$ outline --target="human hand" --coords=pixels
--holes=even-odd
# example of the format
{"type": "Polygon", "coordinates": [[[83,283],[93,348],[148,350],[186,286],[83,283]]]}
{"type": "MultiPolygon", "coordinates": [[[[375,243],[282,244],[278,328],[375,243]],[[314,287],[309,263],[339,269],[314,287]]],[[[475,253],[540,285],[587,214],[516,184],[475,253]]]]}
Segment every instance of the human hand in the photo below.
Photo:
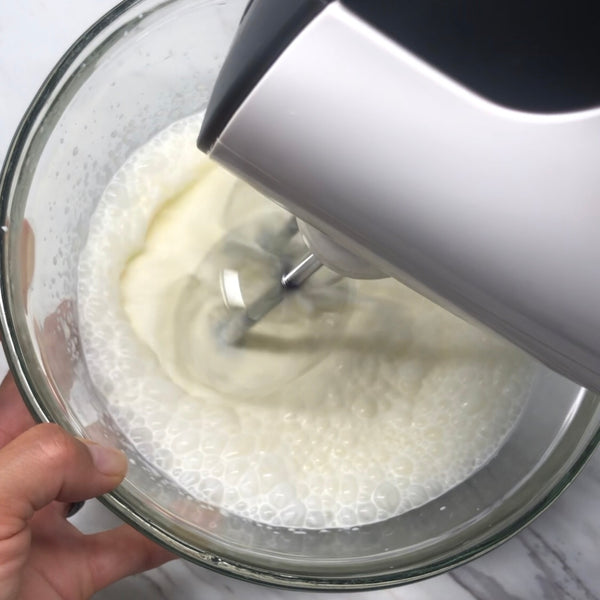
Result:
{"type": "Polygon", "coordinates": [[[175,557],[126,524],[113,530],[85,536],[65,519],[71,504],[105,493],[117,486],[125,476],[127,461],[121,452],[71,437],[58,426],[50,424],[35,425],[20,397],[12,376],[8,375],[0,386],[0,600],[82,600],[120,578],[155,567],[175,557]]]}

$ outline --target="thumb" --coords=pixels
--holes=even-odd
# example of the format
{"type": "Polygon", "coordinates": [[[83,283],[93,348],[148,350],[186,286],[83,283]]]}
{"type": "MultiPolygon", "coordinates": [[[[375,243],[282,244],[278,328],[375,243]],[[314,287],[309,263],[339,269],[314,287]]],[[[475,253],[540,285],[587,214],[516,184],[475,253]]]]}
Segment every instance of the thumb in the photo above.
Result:
{"type": "Polygon", "coordinates": [[[71,436],[58,426],[51,424],[41,424],[31,428],[16,438],[0,451],[0,539],[5,539],[19,532],[36,511],[55,500],[66,502],[75,502],[103,494],[117,486],[126,474],[127,460],[123,453],[115,449],[79,440],[71,436]]]}

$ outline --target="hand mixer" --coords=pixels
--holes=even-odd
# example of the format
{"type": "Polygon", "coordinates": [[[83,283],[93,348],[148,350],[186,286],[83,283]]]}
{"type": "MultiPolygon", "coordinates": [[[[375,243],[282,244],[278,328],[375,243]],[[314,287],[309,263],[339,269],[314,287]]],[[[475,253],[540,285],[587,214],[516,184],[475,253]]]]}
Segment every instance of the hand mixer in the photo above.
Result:
{"type": "Polygon", "coordinates": [[[507,1],[486,4],[475,0],[457,2],[350,0],[253,0],[248,6],[215,87],[198,141],[200,148],[295,215],[312,256],[311,269],[320,262],[342,274],[357,277],[392,276],[446,306],[493,329],[557,371],[590,388],[600,392],[600,243],[598,236],[600,213],[600,108],[599,6],[591,1],[565,5],[507,1]]]}

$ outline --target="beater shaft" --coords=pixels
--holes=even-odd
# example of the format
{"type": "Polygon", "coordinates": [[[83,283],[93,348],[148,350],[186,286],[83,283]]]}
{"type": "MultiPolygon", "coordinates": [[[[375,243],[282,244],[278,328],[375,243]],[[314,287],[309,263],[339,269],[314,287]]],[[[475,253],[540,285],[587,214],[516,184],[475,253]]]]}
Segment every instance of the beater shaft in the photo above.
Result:
{"type": "Polygon", "coordinates": [[[229,344],[237,344],[242,340],[248,330],[256,324],[282,301],[287,292],[299,287],[323,265],[314,254],[309,253],[295,266],[282,276],[278,284],[261,296],[247,307],[236,314],[223,324],[219,334],[222,340],[229,344]]]}

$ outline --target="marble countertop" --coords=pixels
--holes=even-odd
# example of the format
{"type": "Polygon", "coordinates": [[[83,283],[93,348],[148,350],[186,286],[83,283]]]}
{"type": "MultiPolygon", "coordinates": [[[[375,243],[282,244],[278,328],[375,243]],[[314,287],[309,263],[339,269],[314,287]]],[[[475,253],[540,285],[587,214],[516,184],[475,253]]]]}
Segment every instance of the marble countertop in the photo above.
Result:
{"type": "MultiPolygon", "coordinates": [[[[499,548],[465,566],[426,581],[394,589],[353,594],[355,600],[526,600],[542,599],[549,600],[600,600],[600,453],[596,452],[582,473],[557,502],[525,530],[499,548]]],[[[3,0],[0,4],[0,160],[2,160],[21,116],[48,72],[76,37],[114,4],[114,0],[21,0],[17,2],[3,0]]],[[[123,580],[94,596],[96,600],[128,598],[162,599],[166,598],[216,600],[237,597],[266,600],[283,600],[301,597],[298,593],[269,589],[233,580],[182,561],[176,561],[153,571],[123,580]]],[[[98,531],[116,525],[120,521],[96,501],[91,501],[75,518],[76,525],[85,531],[98,531]]],[[[303,597],[313,600],[333,596],[317,593],[304,593],[303,597]]],[[[0,352],[0,375],[6,371],[6,362],[0,352]]]]}

